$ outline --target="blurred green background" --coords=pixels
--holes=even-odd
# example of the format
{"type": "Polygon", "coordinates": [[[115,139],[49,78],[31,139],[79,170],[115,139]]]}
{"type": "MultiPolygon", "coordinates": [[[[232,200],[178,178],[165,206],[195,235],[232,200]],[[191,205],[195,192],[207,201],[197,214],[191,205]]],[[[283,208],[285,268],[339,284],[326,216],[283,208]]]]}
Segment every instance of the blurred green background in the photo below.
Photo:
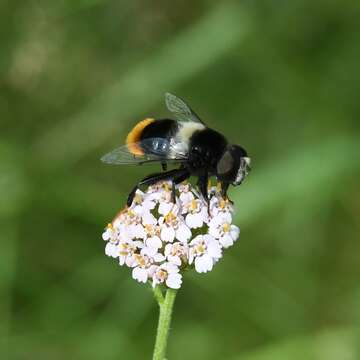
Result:
{"type": "Polygon", "coordinates": [[[229,191],[237,206],[236,222],[241,228],[241,238],[210,274],[187,274],[176,303],[168,354],[168,359],[222,359],[245,360],[296,359],[345,360],[360,359],[360,260],[360,185],[360,124],[360,2],[323,0],[211,2],[71,0],[55,1],[3,1],[0,5],[0,220],[1,228],[0,271],[0,359],[150,359],[157,320],[157,307],[149,289],[131,279],[129,271],[104,255],[103,228],[124,204],[127,193],[136,180],[159,167],[110,167],[99,162],[101,155],[122,144],[129,129],[143,117],[168,117],[162,96],[167,90],[186,99],[207,123],[247,149],[253,159],[253,171],[243,186],[229,191]]]}

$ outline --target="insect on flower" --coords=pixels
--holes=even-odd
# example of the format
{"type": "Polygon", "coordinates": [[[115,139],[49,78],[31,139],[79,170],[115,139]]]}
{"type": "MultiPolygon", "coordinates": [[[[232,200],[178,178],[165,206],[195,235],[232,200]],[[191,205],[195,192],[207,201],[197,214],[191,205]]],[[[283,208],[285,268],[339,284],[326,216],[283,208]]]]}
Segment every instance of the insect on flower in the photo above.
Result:
{"type": "Polygon", "coordinates": [[[151,174],[140,181],[131,191],[128,197],[127,206],[131,205],[137,190],[141,186],[149,186],[162,181],[172,181],[172,203],[175,198],[175,185],[180,183],[192,176],[196,176],[198,180],[198,187],[209,208],[208,183],[208,178],[214,175],[221,184],[221,191],[222,197],[226,198],[229,184],[236,186],[241,184],[250,171],[250,160],[245,149],[238,145],[229,144],[225,137],[218,132],[206,126],[196,113],[181,99],[169,93],[165,93],[165,100],[167,107],[177,119],[156,119],[148,118],[139,122],[129,133],[126,140],[126,145],[120,147],[103,156],[100,160],[109,164],[147,164],[157,162],[162,165],[163,172],[151,174]],[[179,169],[167,170],[167,164],[179,164],[179,169]]]}

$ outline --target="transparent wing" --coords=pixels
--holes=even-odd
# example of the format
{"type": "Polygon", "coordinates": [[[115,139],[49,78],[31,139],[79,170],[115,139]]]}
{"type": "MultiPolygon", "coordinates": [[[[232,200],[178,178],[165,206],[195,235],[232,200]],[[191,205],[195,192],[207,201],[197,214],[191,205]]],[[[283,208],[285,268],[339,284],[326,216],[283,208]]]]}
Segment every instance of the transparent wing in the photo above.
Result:
{"type": "Polygon", "coordinates": [[[193,110],[181,99],[172,94],[166,92],[165,97],[165,102],[167,107],[169,111],[173,113],[179,121],[191,121],[199,123],[204,124],[203,122],[193,110]]]}
{"type": "Polygon", "coordinates": [[[182,143],[177,143],[172,139],[170,140],[162,138],[149,138],[138,142],[122,146],[104,155],[100,160],[105,163],[117,165],[126,164],[130,165],[131,164],[138,165],[157,162],[166,162],[179,163],[187,161],[187,150],[182,143]],[[138,152],[140,155],[133,154],[134,150],[138,152]],[[139,153],[143,151],[143,155],[139,153]]]}

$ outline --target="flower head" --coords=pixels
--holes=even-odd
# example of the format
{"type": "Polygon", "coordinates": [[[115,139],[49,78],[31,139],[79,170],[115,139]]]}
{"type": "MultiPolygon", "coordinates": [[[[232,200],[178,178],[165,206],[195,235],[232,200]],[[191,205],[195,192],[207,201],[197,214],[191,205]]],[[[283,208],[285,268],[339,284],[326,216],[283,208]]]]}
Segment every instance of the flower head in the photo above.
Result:
{"type": "Polygon", "coordinates": [[[210,187],[209,192],[210,207],[207,205],[190,183],[183,183],[176,186],[175,204],[172,200],[172,187],[170,182],[161,182],[149,187],[145,192],[138,190],[130,207],[126,208],[118,214],[111,224],[107,226],[102,236],[106,242],[105,254],[110,257],[118,259],[120,265],[124,265],[132,269],[132,277],[141,283],[151,282],[153,287],[162,284],[170,288],[178,289],[182,283],[182,275],[184,270],[193,267],[199,273],[211,271],[216,262],[222,257],[223,249],[232,246],[239,236],[239,228],[232,224],[233,206],[227,199],[223,199],[217,187],[210,187]]]}

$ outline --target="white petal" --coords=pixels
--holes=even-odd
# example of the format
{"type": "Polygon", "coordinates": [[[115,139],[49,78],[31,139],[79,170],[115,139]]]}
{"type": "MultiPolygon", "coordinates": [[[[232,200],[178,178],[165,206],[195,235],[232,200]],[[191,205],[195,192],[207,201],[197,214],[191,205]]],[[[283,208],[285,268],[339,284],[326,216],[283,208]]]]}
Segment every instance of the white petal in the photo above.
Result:
{"type": "Polygon", "coordinates": [[[174,204],[172,210],[171,210],[174,215],[177,216],[180,212],[180,208],[181,206],[178,202],[174,204]]]}
{"type": "Polygon", "coordinates": [[[133,256],[127,256],[125,260],[125,264],[129,267],[135,267],[133,266],[137,263],[136,262],[133,256]]]}
{"type": "Polygon", "coordinates": [[[175,264],[168,262],[162,265],[162,266],[169,274],[173,273],[177,273],[179,272],[179,268],[175,264]]]}
{"type": "Polygon", "coordinates": [[[182,282],[182,278],[181,274],[175,273],[171,273],[173,274],[169,274],[166,280],[166,285],[170,288],[175,289],[179,289],[181,286],[182,282]]]}
{"type": "Polygon", "coordinates": [[[159,263],[165,260],[166,259],[165,256],[159,253],[157,253],[153,256],[153,260],[158,263],[159,263]]]}
{"type": "Polygon", "coordinates": [[[135,195],[139,195],[142,199],[145,194],[142,190],[138,189],[137,189],[135,193],[135,195]]]}
{"type": "Polygon", "coordinates": [[[154,209],[156,205],[155,202],[150,199],[145,199],[143,203],[143,206],[147,211],[152,210],[154,209]]]}
{"type": "Polygon", "coordinates": [[[195,245],[202,241],[203,241],[203,236],[205,235],[197,235],[190,243],[190,245],[195,245]]]}
{"type": "Polygon", "coordinates": [[[214,206],[218,204],[219,200],[216,196],[212,197],[211,196],[210,203],[210,207],[214,206]]]}
{"type": "Polygon", "coordinates": [[[161,193],[159,192],[151,192],[146,194],[146,199],[147,201],[151,201],[156,202],[161,199],[161,193]]]}
{"type": "Polygon", "coordinates": [[[182,192],[179,197],[181,202],[182,202],[183,206],[184,205],[190,202],[194,199],[194,194],[193,196],[192,192],[182,192]]]}
{"type": "Polygon", "coordinates": [[[171,253],[172,249],[172,244],[167,244],[165,247],[164,252],[165,256],[167,256],[171,253]]]}
{"type": "Polygon", "coordinates": [[[126,260],[126,256],[121,255],[120,257],[119,255],[119,264],[120,266],[124,265],[124,264],[126,260]]]}
{"type": "Polygon", "coordinates": [[[171,227],[164,226],[161,231],[161,232],[160,236],[163,241],[169,242],[173,242],[173,241],[175,237],[175,230],[171,227]]]}
{"type": "Polygon", "coordinates": [[[155,225],[157,222],[156,218],[149,212],[147,210],[142,216],[142,223],[145,225],[155,225]]]}
{"type": "Polygon", "coordinates": [[[209,218],[209,216],[207,206],[203,206],[200,211],[199,214],[202,218],[204,223],[205,222],[208,222],[209,218]]]}
{"type": "Polygon", "coordinates": [[[219,226],[215,226],[214,224],[210,222],[208,231],[210,235],[216,238],[219,238],[221,235],[219,230],[220,230],[219,226]]]}
{"type": "Polygon", "coordinates": [[[157,254],[158,249],[153,247],[149,247],[147,246],[143,248],[140,253],[141,255],[145,255],[151,257],[155,256],[155,254],[157,254]]]}
{"type": "Polygon", "coordinates": [[[158,266],[156,265],[151,265],[148,270],[147,273],[148,271],[148,275],[149,277],[153,277],[158,268],[158,266]]]}
{"type": "Polygon", "coordinates": [[[140,216],[147,210],[141,205],[135,205],[132,210],[135,214],[140,216]]]}
{"type": "Polygon", "coordinates": [[[204,273],[212,270],[213,264],[213,262],[212,257],[206,254],[203,255],[195,258],[195,270],[199,273],[204,273]]]}
{"type": "Polygon", "coordinates": [[[148,275],[147,270],[139,267],[135,267],[132,272],[132,277],[136,280],[140,282],[146,283],[148,278],[148,275]]]}
{"type": "Polygon", "coordinates": [[[231,225],[230,231],[230,235],[235,242],[238,238],[240,233],[240,229],[236,226],[235,225],[231,225]]]}
{"type": "Polygon", "coordinates": [[[216,240],[215,239],[213,236],[212,236],[208,234],[204,234],[203,236],[202,234],[202,240],[205,241],[206,244],[208,244],[216,240]]]}
{"type": "Polygon", "coordinates": [[[224,224],[225,223],[231,223],[232,221],[232,217],[231,213],[227,212],[221,212],[218,216],[220,222],[224,224]]]}
{"type": "Polygon", "coordinates": [[[194,250],[191,248],[190,247],[188,254],[188,263],[191,265],[193,263],[194,259],[194,250]]]}
{"type": "Polygon", "coordinates": [[[221,247],[218,241],[214,240],[214,241],[209,242],[207,246],[207,251],[209,255],[213,258],[220,258],[222,255],[221,247]]]}
{"type": "Polygon", "coordinates": [[[219,214],[218,216],[214,216],[209,222],[209,226],[212,227],[216,228],[220,226],[224,223],[223,219],[219,214]]]}
{"type": "Polygon", "coordinates": [[[187,242],[191,237],[192,235],[191,231],[188,226],[184,225],[186,224],[181,224],[178,227],[177,231],[176,229],[176,237],[179,241],[183,242],[187,242]]]}
{"type": "Polygon", "coordinates": [[[132,238],[143,239],[146,235],[146,233],[144,227],[140,224],[136,224],[131,227],[131,232],[132,238]]]}
{"type": "Polygon", "coordinates": [[[200,213],[193,214],[189,213],[186,217],[186,224],[191,228],[198,228],[202,226],[203,224],[203,219],[200,213]]]}
{"type": "Polygon", "coordinates": [[[153,236],[155,237],[148,238],[145,242],[147,246],[152,247],[157,249],[161,248],[163,244],[159,237],[157,236],[153,236]]]}
{"type": "Polygon", "coordinates": [[[164,203],[170,203],[172,195],[171,196],[171,192],[165,191],[164,190],[161,194],[160,203],[166,202],[164,203]]]}
{"type": "Polygon", "coordinates": [[[113,221],[113,228],[118,229],[120,229],[123,225],[120,218],[118,217],[114,220],[113,221]]]}
{"type": "Polygon", "coordinates": [[[108,242],[105,247],[105,253],[106,255],[111,257],[116,258],[118,257],[118,250],[117,245],[114,244],[110,242],[108,242]]]}
{"type": "Polygon", "coordinates": [[[132,237],[133,237],[131,233],[131,227],[127,227],[129,226],[125,227],[122,227],[122,229],[120,233],[119,232],[118,240],[126,242],[131,241],[132,237]]]}
{"type": "Polygon", "coordinates": [[[110,239],[111,235],[111,231],[112,230],[108,229],[102,234],[102,237],[104,241],[108,241],[110,239]]]}
{"type": "Polygon", "coordinates": [[[226,233],[224,236],[220,237],[219,241],[224,248],[228,248],[233,245],[234,242],[232,238],[229,233],[226,233]]]}
{"type": "Polygon", "coordinates": [[[127,259],[131,258],[131,261],[126,260],[126,264],[130,267],[134,268],[138,266],[138,264],[134,256],[132,255],[130,258],[129,255],[127,259]]]}
{"type": "Polygon", "coordinates": [[[171,210],[173,206],[173,204],[172,203],[162,202],[161,202],[158,209],[159,214],[163,215],[167,215],[171,210]]]}
{"type": "Polygon", "coordinates": [[[177,266],[181,266],[181,262],[182,264],[180,257],[178,256],[169,255],[168,257],[168,261],[171,263],[172,263],[177,266]]]}

